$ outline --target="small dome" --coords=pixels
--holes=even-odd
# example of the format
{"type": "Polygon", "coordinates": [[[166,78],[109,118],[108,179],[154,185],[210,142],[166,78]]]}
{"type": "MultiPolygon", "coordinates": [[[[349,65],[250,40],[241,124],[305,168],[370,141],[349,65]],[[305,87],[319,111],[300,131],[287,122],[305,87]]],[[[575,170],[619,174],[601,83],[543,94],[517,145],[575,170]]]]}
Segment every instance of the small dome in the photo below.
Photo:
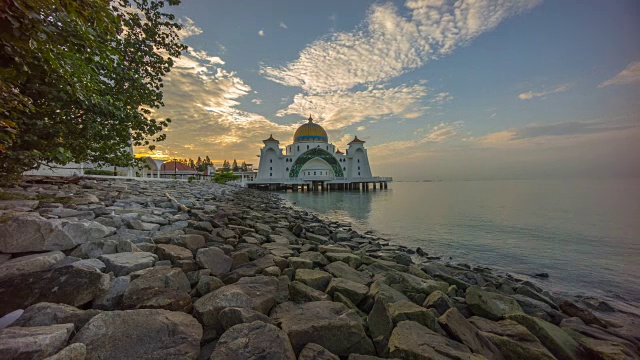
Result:
{"type": "Polygon", "coordinates": [[[325,130],[321,126],[314,123],[312,117],[310,116],[307,123],[300,126],[296,131],[294,135],[294,143],[299,142],[328,142],[328,136],[325,130]]]}

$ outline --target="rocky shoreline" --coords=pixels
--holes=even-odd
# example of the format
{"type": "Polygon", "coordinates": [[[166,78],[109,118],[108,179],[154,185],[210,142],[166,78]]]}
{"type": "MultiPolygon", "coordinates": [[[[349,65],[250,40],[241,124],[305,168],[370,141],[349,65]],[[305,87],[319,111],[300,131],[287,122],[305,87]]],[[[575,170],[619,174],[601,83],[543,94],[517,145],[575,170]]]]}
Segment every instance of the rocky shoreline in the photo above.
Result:
{"type": "Polygon", "coordinates": [[[274,194],[205,182],[141,181],[87,178],[65,181],[51,179],[25,179],[21,186],[0,191],[0,359],[380,359],[640,359],[639,313],[593,299],[559,299],[527,280],[495,274],[486,268],[439,263],[422,255],[429,249],[411,249],[370,234],[360,234],[345,223],[325,221],[308,212],[287,206],[274,194]]]}

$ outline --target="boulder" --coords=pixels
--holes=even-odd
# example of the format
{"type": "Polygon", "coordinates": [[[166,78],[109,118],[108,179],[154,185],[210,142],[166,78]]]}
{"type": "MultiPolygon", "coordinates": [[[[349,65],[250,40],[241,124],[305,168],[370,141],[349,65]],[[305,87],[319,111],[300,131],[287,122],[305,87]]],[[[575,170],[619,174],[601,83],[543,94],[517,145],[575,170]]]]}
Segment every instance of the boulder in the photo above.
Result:
{"type": "Polygon", "coordinates": [[[532,317],[525,314],[509,314],[506,318],[514,321],[525,327],[540,340],[541,343],[556,357],[560,360],[572,360],[581,358],[580,351],[578,343],[563,330],[555,325],[538,318],[532,317]]]}
{"type": "Polygon", "coordinates": [[[356,313],[350,310],[344,305],[340,303],[325,301],[318,301],[299,304],[287,302],[278,305],[272,312],[270,317],[279,322],[283,330],[288,336],[295,352],[299,354],[305,345],[312,342],[318,344],[334,354],[341,356],[347,356],[352,353],[371,355],[375,354],[375,350],[371,341],[365,333],[362,321],[356,313]]]}
{"type": "Polygon", "coordinates": [[[202,296],[220,288],[225,285],[219,278],[212,276],[202,276],[198,281],[196,288],[199,295],[202,296]]]}
{"type": "Polygon", "coordinates": [[[85,360],[86,356],[86,345],[79,343],[69,345],[56,354],[46,358],[43,360],[85,360]]]}
{"type": "Polygon", "coordinates": [[[78,307],[86,304],[93,300],[97,294],[108,286],[108,276],[94,269],[76,266],[72,264],[54,269],[18,275],[0,281],[0,317],[17,309],[23,309],[40,302],[62,303],[78,307]]]}
{"type": "Polygon", "coordinates": [[[123,276],[142,269],[152,267],[159,257],[154,254],[146,252],[129,252],[127,253],[120,253],[103,255],[98,258],[107,266],[107,272],[113,272],[115,276],[123,276]]]}
{"type": "Polygon", "coordinates": [[[388,352],[391,357],[395,357],[403,359],[447,359],[451,358],[456,359],[475,360],[486,359],[482,356],[477,354],[472,354],[468,347],[464,345],[436,333],[424,326],[412,321],[402,321],[394,328],[389,341],[388,348],[388,352]]]}
{"type": "Polygon", "coordinates": [[[156,253],[160,260],[169,260],[174,264],[178,264],[182,260],[193,260],[193,255],[190,250],[180,246],[167,244],[159,244],[156,249],[156,253]]]}
{"type": "Polygon", "coordinates": [[[405,300],[389,304],[389,313],[394,324],[396,324],[402,321],[414,321],[434,331],[438,331],[436,323],[437,323],[437,319],[433,313],[425,308],[418,305],[410,301],[405,300]]]}
{"type": "Polygon", "coordinates": [[[326,252],[324,255],[329,261],[333,262],[337,261],[341,261],[347,264],[356,270],[362,263],[361,257],[351,253],[326,252]]]}
{"type": "Polygon", "coordinates": [[[231,308],[226,308],[219,313],[219,318],[225,330],[227,330],[232,327],[239,324],[250,323],[257,321],[261,321],[269,324],[276,325],[274,321],[266,315],[262,313],[246,308],[239,308],[229,307],[231,308]]]}
{"type": "Polygon", "coordinates": [[[437,290],[443,291],[447,291],[449,284],[441,281],[429,280],[418,277],[407,273],[397,271],[393,271],[385,274],[382,280],[384,282],[393,288],[406,294],[412,293],[419,294],[423,294],[426,296],[437,290]]]}
{"type": "Polygon", "coordinates": [[[468,319],[481,333],[485,337],[495,345],[506,359],[511,360],[553,360],[555,358],[540,342],[534,335],[521,325],[514,321],[508,320],[504,320],[496,322],[477,316],[474,316],[468,319]]]}
{"type": "Polygon", "coordinates": [[[293,281],[288,284],[289,296],[290,300],[297,303],[316,301],[331,301],[331,297],[325,293],[319,290],[313,288],[301,282],[297,281],[293,281]]]}
{"type": "Polygon", "coordinates": [[[593,339],[602,340],[621,344],[627,347],[632,352],[636,352],[636,347],[639,343],[638,339],[632,336],[623,338],[623,335],[610,330],[611,329],[603,329],[593,326],[586,325],[583,321],[578,318],[568,318],[561,321],[560,327],[568,333],[575,339],[578,339],[577,333],[593,339]]]}
{"type": "Polygon", "coordinates": [[[182,269],[165,266],[158,267],[148,268],[134,272],[130,275],[132,280],[129,285],[128,292],[132,292],[144,288],[166,288],[176,290],[187,293],[191,291],[190,283],[182,269]]]}
{"type": "Polygon", "coordinates": [[[108,227],[96,222],[87,220],[73,221],[61,219],[45,219],[38,214],[30,212],[31,213],[19,213],[8,221],[0,223],[0,231],[3,235],[3,240],[0,244],[0,252],[7,253],[16,253],[55,250],[67,250],[91,240],[103,238],[114,233],[117,229],[108,227]]]}
{"type": "Polygon", "coordinates": [[[313,343],[308,343],[302,350],[299,355],[298,360],[340,360],[339,357],[329,351],[321,346],[317,344],[313,343]]]}
{"type": "Polygon", "coordinates": [[[454,307],[446,311],[438,320],[439,323],[449,336],[467,346],[475,353],[483,355],[489,359],[496,360],[504,360],[500,350],[490,341],[479,332],[477,328],[473,325],[454,307]]]}
{"type": "Polygon", "coordinates": [[[128,289],[130,284],[130,276],[122,276],[114,279],[110,282],[108,289],[101,290],[94,300],[92,306],[94,309],[107,310],[114,310],[119,308],[121,304],[122,298],[128,289]]]}
{"type": "Polygon", "coordinates": [[[560,309],[566,314],[571,317],[575,317],[579,318],[586,324],[591,324],[599,326],[603,328],[607,328],[607,325],[590,311],[586,309],[582,308],[578,306],[572,302],[567,300],[563,300],[559,305],[560,309]]]}
{"type": "Polygon", "coordinates": [[[324,292],[332,278],[331,274],[324,271],[319,270],[303,269],[297,269],[295,272],[295,280],[307,285],[317,290],[324,292]]]}
{"type": "Polygon", "coordinates": [[[102,312],[98,310],[82,310],[69,305],[43,302],[29,306],[23,313],[11,326],[23,327],[46,326],[61,324],[73,324],[76,331],[83,327],[89,320],[102,312]]]}
{"type": "Polygon", "coordinates": [[[278,281],[275,277],[261,276],[256,277],[242,278],[235,284],[224,286],[199,298],[194,304],[194,316],[207,328],[212,328],[217,331],[221,332],[223,328],[218,316],[221,311],[228,307],[233,307],[248,308],[260,312],[264,314],[268,314],[272,307],[275,305],[278,287],[278,281]]]}
{"type": "Polygon", "coordinates": [[[122,299],[122,309],[126,310],[139,309],[161,309],[173,311],[181,311],[187,313],[192,312],[192,300],[188,293],[170,288],[151,288],[147,287],[134,290],[130,290],[125,293],[122,299]]]}
{"type": "Polygon", "coordinates": [[[410,301],[405,295],[381,281],[376,281],[371,284],[368,296],[372,298],[376,299],[380,297],[384,298],[388,303],[392,303],[400,301],[410,301]]]}
{"type": "Polygon", "coordinates": [[[347,279],[341,278],[332,278],[326,290],[326,293],[333,297],[334,293],[338,292],[347,298],[353,303],[357,305],[367,294],[369,291],[368,287],[359,283],[347,279]]]}
{"type": "Polygon", "coordinates": [[[64,348],[68,340],[74,329],[74,324],[57,324],[59,325],[26,327],[12,327],[4,329],[0,329],[0,359],[23,360],[42,359],[54,355],[64,348]]]}
{"type": "Polygon", "coordinates": [[[587,357],[591,359],[600,359],[621,360],[640,359],[640,354],[634,349],[630,349],[622,342],[594,339],[583,335],[570,329],[566,332],[575,339],[580,345],[587,357]]]}
{"type": "Polygon", "coordinates": [[[117,240],[101,239],[93,240],[84,243],[75,249],[73,251],[70,256],[79,258],[83,259],[96,258],[100,257],[101,255],[118,253],[117,248],[118,242],[117,240]]]}
{"type": "Polygon", "coordinates": [[[371,282],[371,277],[365,273],[355,270],[345,263],[340,261],[336,261],[329,264],[330,265],[325,266],[325,270],[335,277],[339,278],[343,278],[365,285],[369,285],[371,282]]]}
{"type": "Polygon", "coordinates": [[[232,261],[231,257],[227,256],[221,249],[214,247],[206,248],[199,249],[196,255],[196,260],[199,265],[205,268],[210,269],[213,276],[219,276],[228,273],[231,269],[232,261]]]}
{"type": "Polygon", "coordinates": [[[455,306],[452,300],[443,292],[439,290],[436,290],[428,296],[424,302],[423,306],[427,308],[434,308],[439,314],[443,314],[449,309],[455,306]]]}
{"type": "Polygon", "coordinates": [[[72,340],[73,343],[82,343],[87,347],[87,360],[110,359],[197,359],[200,349],[200,343],[203,333],[201,325],[190,315],[180,312],[144,309],[142,310],[116,311],[104,312],[91,319],[72,340]]]}
{"type": "Polygon", "coordinates": [[[497,293],[486,291],[477,286],[474,285],[467,288],[466,293],[466,302],[474,314],[492,320],[500,320],[505,316],[510,314],[521,313],[523,312],[516,300],[508,296],[497,293]]]}
{"type": "Polygon", "coordinates": [[[26,274],[49,269],[55,265],[58,262],[65,258],[65,254],[60,251],[51,251],[51,252],[29,255],[11,259],[1,264],[0,265],[0,280],[19,274],[26,274]]]}
{"type": "Polygon", "coordinates": [[[308,260],[312,261],[315,266],[324,266],[329,264],[330,263],[325,256],[318,252],[312,251],[308,251],[300,254],[299,258],[308,260]]]}
{"type": "Polygon", "coordinates": [[[313,261],[306,259],[298,257],[292,257],[288,259],[289,265],[292,268],[297,270],[298,269],[313,269],[314,263],[313,261]]]}
{"type": "Polygon", "coordinates": [[[239,324],[228,329],[220,338],[210,359],[223,360],[265,359],[284,360],[297,360],[291,345],[285,333],[276,326],[260,321],[253,321],[255,322],[239,324]]]}
{"type": "Polygon", "coordinates": [[[195,251],[205,246],[206,242],[204,236],[195,234],[187,234],[185,235],[178,235],[172,240],[172,244],[184,247],[191,251],[195,251]]]}
{"type": "Polygon", "coordinates": [[[394,324],[390,315],[388,306],[385,300],[379,297],[375,302],[374,305],[367,318],[367,323],[370,335],[372,339],[378,355],[382,356],[386,355],[388,343],[394,324]]]}
{"type": "Polygon", "coordinates": [[[559,309],[557,305],[550,299],[546,296],[539,293],[533,289],[526,285],[522,285],[517,288],[516,292],[517,294],[526,296],[531,298],[545,303],[555,310],[559,309]]]}

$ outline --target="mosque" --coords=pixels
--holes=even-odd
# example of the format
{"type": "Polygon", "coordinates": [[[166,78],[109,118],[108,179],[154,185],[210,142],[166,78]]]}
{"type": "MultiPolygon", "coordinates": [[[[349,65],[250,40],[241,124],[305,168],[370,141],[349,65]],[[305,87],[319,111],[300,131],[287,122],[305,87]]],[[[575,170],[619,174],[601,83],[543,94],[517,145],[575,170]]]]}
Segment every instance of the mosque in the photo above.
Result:
{"type": "Polygon", "coordinates": [[[264,146],[260,151],[260,159],[258,173],[255,180],[247,185],[250,187],[274,190],[279,189],[287,189],[307,191],[342,190],[368,190],[371,184],[375,191],[377,185],[380,189],[385,188],[392,178],[376,177],[372,176],[367,151],[364,146],[365,142],[356,136],[348,145],[345,154],[328,141],[328,136],[323,127],[315,123],[310,115],[307,123],[300,126],[296,131],[293,137],[293,143],[281,149],[279,141],[270,136],[267,140],[263,140],[264,146]]]}

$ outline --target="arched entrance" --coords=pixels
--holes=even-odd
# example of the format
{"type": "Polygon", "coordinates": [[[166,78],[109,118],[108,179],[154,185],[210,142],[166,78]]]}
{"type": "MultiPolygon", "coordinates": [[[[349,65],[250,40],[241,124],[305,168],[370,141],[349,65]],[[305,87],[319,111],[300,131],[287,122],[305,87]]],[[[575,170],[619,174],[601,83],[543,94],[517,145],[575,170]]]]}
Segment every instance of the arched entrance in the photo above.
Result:
{"type": "Polygon", "coordinates": [[[334,176],[339,177],[344,177],[344,174],[340,165],[333,155],[326,151],[317,147],[318,148],[313,148],[307,151],[298,157],[292,166],[288,176],[291,178],[296,178],[300,177],[300,173],[306,163],[314,159],[318,159],[321,160],[329,166],[332,171],[334,176]]]}

